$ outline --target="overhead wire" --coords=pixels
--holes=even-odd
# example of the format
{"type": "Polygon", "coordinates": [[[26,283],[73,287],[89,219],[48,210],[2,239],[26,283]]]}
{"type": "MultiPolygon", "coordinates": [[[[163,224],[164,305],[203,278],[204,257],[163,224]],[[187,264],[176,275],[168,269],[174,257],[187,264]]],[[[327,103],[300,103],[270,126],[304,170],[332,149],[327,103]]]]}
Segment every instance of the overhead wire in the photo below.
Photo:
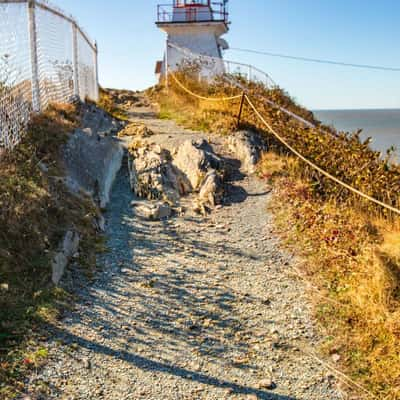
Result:
{"type": "Polygon", "coordinates": [[[269,56],[274,57],[294,60],[299,61],[340,66],[348,67],[365,69],[386,71],[391,72],[400,72],[400,67],[392,67],[375,65],[361,64],[344,62],[324,59],[311,58],[278,53],[249,49],[230,47],[230,50],[249,53],[269,56]]]}

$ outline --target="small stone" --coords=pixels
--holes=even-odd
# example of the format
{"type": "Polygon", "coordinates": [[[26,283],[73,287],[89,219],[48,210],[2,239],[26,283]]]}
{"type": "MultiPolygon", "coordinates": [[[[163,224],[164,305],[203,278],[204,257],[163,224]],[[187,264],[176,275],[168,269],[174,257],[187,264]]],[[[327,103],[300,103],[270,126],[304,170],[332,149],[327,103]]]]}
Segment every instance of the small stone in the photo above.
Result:
{"type": "Polygon", "coordinates": [[[271,390],[276,388],[276,384],[269,378],[267,378],[259,381],[257,386],[258,386],[259,389],[267,389],[271,390]]]}
{"type": "Polygon", "coordinates": [[[83,367],[86,369],[91,369],[91,361],[87,358],[83,358],[82,361],[83,367]]]}
{"type": "Polygon", "coordinates": [[[339,354],[332,354],[331,358],[333,362],[335,362],[336,363],[340,361],[341,357],[339,354]]]}
{"type": "Polygon", "coordinates": [[[155,221],[156,220],[160,220],[165,219],[170,217],[172,213],[172,210],[170,205],[166,203],[156,202],[157,203],[138,202],[134,201],[131,203],[134,208],[136,214],[143,218],[155,221]]]}
{"type": "Polygon", "coordinates": [[[0,284],[0,290],[3,291],[8,291],[9,289],[9,285],[7,283],[4,283],[0,284]]]}
{"type": "Polygon", "coordinates": [[[245,364],[249,362],[249,359],[245,357],[238,357],[234,359],[233,362],[236,365],[241,365],[245,364]]]}

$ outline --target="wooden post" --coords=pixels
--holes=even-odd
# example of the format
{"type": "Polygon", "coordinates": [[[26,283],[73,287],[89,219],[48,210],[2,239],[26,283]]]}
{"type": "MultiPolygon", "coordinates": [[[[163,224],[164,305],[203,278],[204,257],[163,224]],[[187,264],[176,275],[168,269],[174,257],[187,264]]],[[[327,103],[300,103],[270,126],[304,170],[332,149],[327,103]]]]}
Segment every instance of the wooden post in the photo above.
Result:
{"type": "Polygon", "coordinates": [[[41,108],[40,93],[39,74],[38,67],[37,40],[36,18],[35,13],[35,0],[28,0],[28,26],[30,49],[31,75],[32,99],[32,107],[34,112],[40,112],[41,108]]]}
{"type": "Polygon", "coordinates": [[[245,98],[245,92],[243,92],[241,99],[239,111],[238,115],[237,124],[237,128],[239,128],[240,124],[241,117],[243,109],[245,98]]]}

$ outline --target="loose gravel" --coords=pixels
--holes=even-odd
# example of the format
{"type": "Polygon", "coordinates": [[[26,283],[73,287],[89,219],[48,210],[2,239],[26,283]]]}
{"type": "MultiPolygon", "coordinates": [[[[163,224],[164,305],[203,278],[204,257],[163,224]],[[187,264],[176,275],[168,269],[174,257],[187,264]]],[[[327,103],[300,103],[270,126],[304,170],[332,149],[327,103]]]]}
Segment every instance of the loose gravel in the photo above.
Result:
{"type": "MultiPolygon", "coordinates": [[[[48,387],[47,399],[104,399],[108,400],[135,399],[177,400],[190,399],[232,399],[313,400],[342,399],[335,380],[318,362],[304,353],[305,348],[317,348],[319,339],[311,317],[311,309],[304,283],[294,277],[293,268],[296,260],[280,247],[267,206],[271,189],[255,177],[238,177],[232,182],[224,204],[205,218],[188,213],[160,222],[145,221],[134,216],[130,203],[133,199],[126,170],[122,168],[114,186],[110,205],[106,215],[107,223],[108,252],[100,256],[98,262],[101,269],[93,284],[82,283],[76,290],[79,299],[75,307],[58,325],[51,328],[52,340],[47,343],[51,357],[46,367],[30,379],[27,388],[33,394],[42,386],[48,387]]],[[[162,120],[156,122],[162,131],[162,120]]],[[[171,123],[167,122],[169,136],[171,123]]]]}

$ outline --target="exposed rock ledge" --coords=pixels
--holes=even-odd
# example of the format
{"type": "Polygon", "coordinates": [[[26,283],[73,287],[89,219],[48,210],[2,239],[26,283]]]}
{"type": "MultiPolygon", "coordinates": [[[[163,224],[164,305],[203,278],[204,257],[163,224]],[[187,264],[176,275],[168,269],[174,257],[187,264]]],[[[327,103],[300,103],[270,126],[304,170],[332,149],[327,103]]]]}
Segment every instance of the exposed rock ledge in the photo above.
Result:
{"type": "Polygon", "coordinates": [[[136,204],[136,210],[141,210],[140,215],[149,215],[149,219],[158,219],[167,217],[164,211],[160,213],[156,205],[161,201],[173,207],[179,207],[181,197],[191,194],[195,194],[193,201],[193,208],[202,211],[212,208],[221,202],[223,189],[223,180],[225,164],[222,158],[215,154],[211,146],[204,139],[198,142],[189,140],[183,143],[171,152],[156,145],[148,145],[131,151],[129,157],[130,184],[133,191],[138,197],[155,201],[151,207],[144,212],[146,206],[141,205],[139,209],[136,204]]]}

